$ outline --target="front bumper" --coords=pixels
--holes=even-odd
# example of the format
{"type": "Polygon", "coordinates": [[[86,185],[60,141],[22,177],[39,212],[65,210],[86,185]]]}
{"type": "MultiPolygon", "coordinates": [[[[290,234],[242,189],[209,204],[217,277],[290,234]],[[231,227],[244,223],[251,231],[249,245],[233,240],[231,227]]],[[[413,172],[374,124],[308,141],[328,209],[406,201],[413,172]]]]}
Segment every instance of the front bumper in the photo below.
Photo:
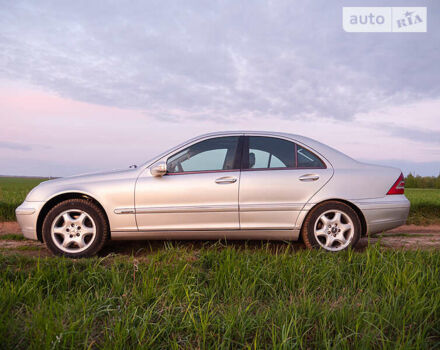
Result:
{"type": "Polygon", "coordinates": [[[410,203],[408,199],[403,195],[389,195],[382,198],[377,198],[365,200],[353,201],[360,208],[364,215],[367,226],[367,232],[371,234],[385,231],[405,224],[409,213],[410,203]]]}
{"type": "Polygon", "coordinates": [[[24,201],[16,210],[16,216],[24,237],[34,240],[38,240],[37,231],[37,222],[39,214],[41,210],[45,203],[46,202],[32,202],[24,201]]]}

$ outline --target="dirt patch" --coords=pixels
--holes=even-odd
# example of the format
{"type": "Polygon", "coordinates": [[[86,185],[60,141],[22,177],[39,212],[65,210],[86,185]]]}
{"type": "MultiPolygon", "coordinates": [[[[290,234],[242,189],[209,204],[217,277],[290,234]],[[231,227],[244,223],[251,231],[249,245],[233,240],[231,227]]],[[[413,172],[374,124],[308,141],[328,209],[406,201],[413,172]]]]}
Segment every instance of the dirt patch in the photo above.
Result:
{"type": "Polygon", "coordinates": [[[395,229],[378,234],[373,235],[369,237],[362,238],[357,247],[361,249],[368,245],[378,243],[384,247],[397,249],[401,248],[406,249],[440,249],[440,225],[419,226],[415,225],[405,225],[395,229]]]}
{"type": "Polygon", "coordinates": [[[440,233],[440,225],[435,225],[422,226],[416,225],[405,225],[386,232],[387,234],[392,233],[403,233],[424,234],[431,233],[439,235],[440,233]]]}
{"type": "Polygon", "coordinates": [[[13,221],[15,222],[0,222],[0,235],[9,234],[21,234],[21,231],[19,226],[17,222],[13,221]]]}
{"type": "Polygon", "coordinates": [[[0,248],[6,248],[13,249],[21,247],[44,247],[44,245],[38,241],[25,240],[21,241],[9,240],[1,240],[0,243],[0,248]]]}
{"type": "MultiPolygon", "coordinates": [[[[38,241],[26,240],[12,240],[6,239],[8,240],[0,240],[0,254],[18,254],[26,256],[50,256],[52,255],[45,246],[45,245],[38,241]]],[[[7,234],[6,232],[2,234],[7,234]]]]}
{"type": "MultiPolygon", "coordinates": [[[[440,249],[440,225],[421,226],[411,225],[407,225],[382,233],[362,238],[356,247],[356,250],[361,251],[369,245],[379,243],[383,248],[402,249],[440,249]]],[[[117,254],[135,256],[147,256],[151,253],[165,249],[169,245],[178,245],[195,251],[203,247],[213,249],[221,248],[226,242],[205,241],[110,241],[104,248],[100,254],[102,256],[113,254],[117,254]]],[[[50,256],[51,254],[42,243],[35,241],[6,239],[0,241],[0,254],[17,253],[30,256],[50,256]]],[[[226,245],[235,247],[238,249],[268,249],[266,242],[260,241],[228,241],[226,245]]],[[[16,222],[0,222],[0,235],[13,234],[21,234],[19,226],[16,222]]],[[[286,243],[282,242],[271,242],[269,249],[275,252],[279,249],[284,247],[286,243]]],[[[297,242],[291,245],[294,250],[305,248],[303,242],[297,242]]]]}

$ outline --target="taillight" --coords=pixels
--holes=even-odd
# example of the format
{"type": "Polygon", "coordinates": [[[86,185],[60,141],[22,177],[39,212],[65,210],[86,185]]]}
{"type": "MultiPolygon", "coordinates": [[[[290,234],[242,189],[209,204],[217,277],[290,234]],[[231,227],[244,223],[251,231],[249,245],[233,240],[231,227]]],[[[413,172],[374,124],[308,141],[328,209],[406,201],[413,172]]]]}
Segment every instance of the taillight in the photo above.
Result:
{"type": "Polygon", "coordinates": [[[388,195],[404,194],[404,189],[405,183],[404,178],[402,172],[397,180],[390,189],[387,194],[388,195]]]}

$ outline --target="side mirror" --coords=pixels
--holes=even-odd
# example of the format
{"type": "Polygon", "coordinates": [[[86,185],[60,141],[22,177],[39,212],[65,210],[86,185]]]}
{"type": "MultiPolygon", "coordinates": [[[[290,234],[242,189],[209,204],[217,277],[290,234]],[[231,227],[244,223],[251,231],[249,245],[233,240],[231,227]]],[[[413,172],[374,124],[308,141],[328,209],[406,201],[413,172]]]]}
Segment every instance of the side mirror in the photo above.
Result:
{"type": "Polygon", "coordinates": [[[150,169],[151,174],[156,177],[160,177],[166,174],[167,170],[167,166],[165,162],[161,162],[157,164],[156,164],[152,167],[150,169]]]}

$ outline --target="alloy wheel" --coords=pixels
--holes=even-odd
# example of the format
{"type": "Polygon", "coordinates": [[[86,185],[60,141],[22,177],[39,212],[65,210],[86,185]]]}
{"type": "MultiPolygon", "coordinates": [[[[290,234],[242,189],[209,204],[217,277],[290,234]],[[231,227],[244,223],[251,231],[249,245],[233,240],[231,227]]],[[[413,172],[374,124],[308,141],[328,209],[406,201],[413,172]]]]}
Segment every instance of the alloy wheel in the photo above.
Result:
{"type": "Polygon", "coordinates": [[[322,248],[331,251],[338,251],[342,250],[348,246],[354,237],[354,224],[350,217],[344,212],[340,210],[328,210],[319,216],[314,225],[314,234],[317,241],[322,248]]]}
{"type": "Polygon", "coordinates": [[[53,220],[51,228],[51,236],[54,243],[59,249],[67,253],[78,253],[87,249],[93,242],[96,236],[96,226],[91,216],[85,211],[74,209],[70,209],[61,213],[53,220]]]}

